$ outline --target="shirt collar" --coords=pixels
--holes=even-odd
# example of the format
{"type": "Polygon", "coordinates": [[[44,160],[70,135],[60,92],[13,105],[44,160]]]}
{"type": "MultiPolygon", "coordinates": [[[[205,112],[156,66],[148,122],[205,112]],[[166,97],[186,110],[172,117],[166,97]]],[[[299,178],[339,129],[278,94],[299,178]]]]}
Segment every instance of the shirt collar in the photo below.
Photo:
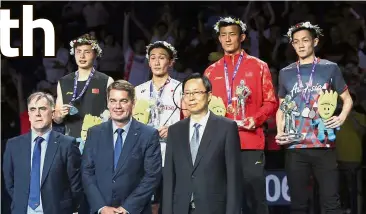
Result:
{"type": "MultiPolygon", "coordinates": [[[[41,136],[39,137],[42,137],[47,143],[49,140],[50,134],[52,129],[51,128],[41,136]]],[[[31,131],[31,137],[33,143],[38,136],[34,130],[31,131]]]]}
{"type": "MultiPolygon", "coordinates": [[[[124,133],[128,133],[129,129],[131,125],[132,119],[132,117],[131,117],[128,123],[123,127],[122,128],[124,131],[124,133]]],[[[118,128],[113,120],[112,119],[112,124],[113,134],[115,133],[118,128]]]]}
{"type": "MultiPolygon", "coordinates": [[[[202,126],[206,126],[210,113],[210,111],[206,112],[208,113],[197,123],[200,124],[202,126]]],[[[194,122],[191,118],[190,120],[190,127],[193,127],[194,124],[198,122],[194,122]]]]}
{"type": "Polygon", "coordinates": [[[239,57],[242,52],[243,52],[243,56],[246,57],[247,55],[247,54],[242,48],[241,52],[238,53],[234,55],[230,55],[226,54],[224,55],[224,59],[228,61],[232,60],[233,56],[234,57],[234,61],[238,60],[239,57]]]}

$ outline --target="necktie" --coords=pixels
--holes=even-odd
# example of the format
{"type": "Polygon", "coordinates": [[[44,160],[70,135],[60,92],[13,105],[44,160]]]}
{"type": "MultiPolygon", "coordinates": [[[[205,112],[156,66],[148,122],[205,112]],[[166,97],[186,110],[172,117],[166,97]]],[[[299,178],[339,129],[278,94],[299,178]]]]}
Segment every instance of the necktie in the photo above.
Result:
{"type": "Polygon", "coordinates": [[[114,155],[114,169],[116,169],[118,162],[120,156],[122,151],[122,143],[123,145],[122,133],[125,131],[122,129],[117,129],[116,131],[118,134],[117,139],[115,144],[114,155]]]}
{"type": "Polygon", "coordinates": [[[194,165],[195,161],[197,154],[199,146],[199,129],[201,125],[197,123],[196,122],[193,126],[194,128],[194,132],[190,142],[190,146],[192,159],[192,162],[194,165]]]}
{"type": "Polygon", "coordinates": [[[31,175],[30,186],[30,192],[29,197],[28,204],[34,211],[40,204],[40,178],[41,150],[41,143],[45,140],[41,137],[37,137],[35,140],[35,144],[33,152],[32,163],[31,175]]]}

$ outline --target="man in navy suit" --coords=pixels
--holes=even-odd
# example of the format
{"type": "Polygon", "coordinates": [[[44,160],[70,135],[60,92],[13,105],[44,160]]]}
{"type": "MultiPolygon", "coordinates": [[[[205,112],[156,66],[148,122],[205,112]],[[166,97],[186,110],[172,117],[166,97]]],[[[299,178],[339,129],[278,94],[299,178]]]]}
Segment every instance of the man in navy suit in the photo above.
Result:
{"type": "Polygon", "coordinates": [[[159,139],[159,134],[157,130],[143,124],[132,118],[132,111],[134,104],[135,93],[133,85],[122,79],[111,84],[107,90],[108,108],[110,112],[111,120],[93,127],[89,129],[85,145],[82,163],[82,179],[87,199],[91,207],[92,213],[111,214],[119,213],[126,214],[151,214],[151,198],[161,179],[161,168],[162,162],[159,139]]]}
{"type": "Polygon", "coordinates": [[[52,120],[54,113],[54,108],[55,104],[52,96],[42,92],[36,92],[27,99],[29,118],[31,125],[31,132],[11,139],[7,143],[3,163],[3,170],[6,189],[12,199],[11,210],[11,214],[71,214],[77,211],[82,193],[82,187],[80,173],[81,155],[76,143],[75,139],[61,134],[52,130],[52,120]]]}

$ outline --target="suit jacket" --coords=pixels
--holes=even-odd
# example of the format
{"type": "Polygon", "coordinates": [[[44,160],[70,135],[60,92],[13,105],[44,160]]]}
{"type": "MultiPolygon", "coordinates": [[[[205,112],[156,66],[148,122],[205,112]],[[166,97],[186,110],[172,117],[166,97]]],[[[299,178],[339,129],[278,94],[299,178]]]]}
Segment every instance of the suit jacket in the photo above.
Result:
{"type": "Polygon", "coordinates": [[[189,132],[190,118],[187,118],[169,127],[167,143],[167,147],[163,179],[163,214],[188,214],[192,191],[194,194],[194,200],[196,208],[196,213],[203,214],[241,214],[241,186],[240,182],[241,178],[240,157],[240,141],[238,133],[238,128],[236,123],[226,118],[217,116],[211,112],[208,119],[200,144],[194,165],[191,158],[189,132]]]}
{"type": "Polygon", "coordinates": [[[152,195],[159,184],[162,174],[161,169],[161,155],[158,131],[137,121],[133,118],[131,124],[122,148],[122,152],[115,171],[113,168],[114,148],[112,121],[110,120],[89,129],[87,139],[84,150],[82,164],[82,179],[86,195],[92,211],[94,213],[104,206],[108,206],[117,207],[121,206],[127,210],[130,214],[151,214],[151,207],[150,203],[152,195]]]}
{"type": "MultiPolygon", "coordinates": [[[[77,211],[78,206],[83,193],[82,188],[80,171],[81,159],[81,155],[76,143],[75,138],[63,135],[55,131],[51,131],[48,142],[44,160],[43,171],[41,181],[41,195],[43,210],[44,214],[71,214],[77,211]]],[[[3,161],[3,169],[5,186],[12,200],[11,209],[13,214],[26,214],[27,212],[30,185],[31,163],[31,132],[11,139],[7,143],[3,161]]]]}

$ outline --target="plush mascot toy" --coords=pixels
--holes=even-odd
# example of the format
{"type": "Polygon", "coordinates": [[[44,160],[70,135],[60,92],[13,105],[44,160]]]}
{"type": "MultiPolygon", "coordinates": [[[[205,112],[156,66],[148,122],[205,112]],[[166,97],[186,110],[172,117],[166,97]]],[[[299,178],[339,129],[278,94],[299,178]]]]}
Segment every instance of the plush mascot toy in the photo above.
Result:
{"type": "Polygon", "coordinates": [[[215,115],[222,116],[224,117],[226,114],[226,109],[225,105],[223,101],[220,97],[212,96],[210,103],[209,101],[209,106],[208,106],[210,111],[212,111],[215,115]]]}
{"type": "MultiPolygon", "coordinates": [[[[322,90],[318,99],[318,110],[320,117],[320,118],[313,120],[312,123],[313,126],[318,125],[318,136],[317,136],[320,141],[324,141],[325,139],[325,133],[327,133],[329,141],[334,141],[336,138],[336,136],[333,129],[329,129],[325,127],[324,122],[324,120],[326,120],[332,117],[336,109],[337,103],[338,93],[334,91],[330,90],[331,91],[326,90],[325,93],[322,90]]],[[[336,129],[339,130],[339,127],[336,129]]]]}
{"type": "Polygon", "coordinates": [[[148,100],[140,99],[138,100],[136,100],[135,106],[133,110],[133,117],[140,122],[144,124],[146,124],[149,122],[150,116],[150,103],[148,100]]]}
{"type": "Polygon", "coordinates": [[[86,114],[84,118],[81,130],[81,138],[76,138],[77,142],[79,142],[79,149],[82,155],[85,144],[85,142],[87,137],[87,133],[88,129],[94,126],[102,123],[103,121],[103,119],[97,116],[93,116],[89,114],[86,114]]]}

